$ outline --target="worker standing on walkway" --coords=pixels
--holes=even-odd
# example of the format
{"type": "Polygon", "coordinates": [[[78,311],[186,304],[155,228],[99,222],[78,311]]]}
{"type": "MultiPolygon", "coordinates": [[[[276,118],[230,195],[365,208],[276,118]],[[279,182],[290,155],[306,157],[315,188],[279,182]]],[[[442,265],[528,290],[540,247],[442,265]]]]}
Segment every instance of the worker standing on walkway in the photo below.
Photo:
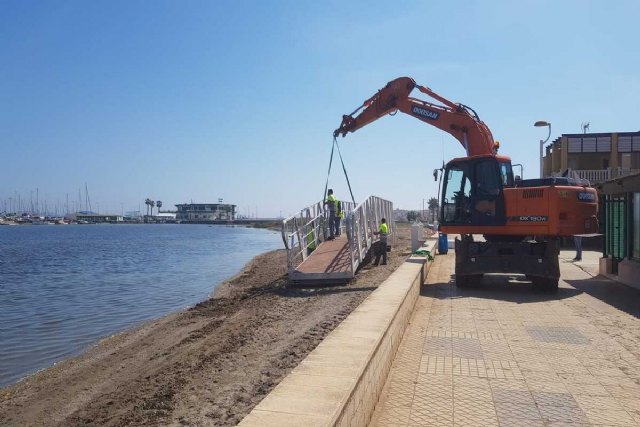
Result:
{"type": "Polygon", "coordinates": [[[373,233],[379,236],[379,240],[374,248],[376,257],[375,260],[375,265],[379,265],[379,260],[382,255],[382,265],[387,265],[387,239],[389,231],[388,226],[386,223],[386,219],[382,217],[381,222],[379,227],[379,231],[373,233]]]}
{"type": "Polygon", "coordinates": [[[333,190],[329,189],[327,193],[328,195],[325,201],[324,200],[324,205],[327,206],[329,214],[328,219],[329,231],[329,235],[328,240],[334,240],[334,232],[337,200],[333,194],[333,190]]]}

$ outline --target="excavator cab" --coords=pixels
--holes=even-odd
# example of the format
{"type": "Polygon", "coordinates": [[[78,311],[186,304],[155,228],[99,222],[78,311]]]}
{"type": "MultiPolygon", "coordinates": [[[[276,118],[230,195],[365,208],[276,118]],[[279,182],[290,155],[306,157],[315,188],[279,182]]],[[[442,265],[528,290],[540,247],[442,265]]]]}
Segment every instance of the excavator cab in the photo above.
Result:
{"type": "Polygon", "coordinates": [[[441,224],[466,226],[471,225],[485,226],[502,225],[506,223],[504,195],[504,188],[513,186],[514,180],[510,161],[500,159],[494,156],[476,156],[468,158],[455,159],[448,163],[445,169],[441,205],[441,224]]]}

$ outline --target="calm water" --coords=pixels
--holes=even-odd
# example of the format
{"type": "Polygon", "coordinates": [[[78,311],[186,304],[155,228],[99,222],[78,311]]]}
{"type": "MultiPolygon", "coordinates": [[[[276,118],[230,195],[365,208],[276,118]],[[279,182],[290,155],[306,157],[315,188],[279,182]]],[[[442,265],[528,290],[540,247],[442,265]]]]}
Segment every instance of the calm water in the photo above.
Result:
{"type": "Polygon", "coordinates": [[[0,226],[0,387],[13,383],[25,376],[64,358],[79,353],[97,340],[142,322],[194,304],[206,298],[220,282],[234,275],[257,254],[283,247],[280,234],[273,231],[248,228],[198,225],[75,225],[61,226],[0,226]]]}

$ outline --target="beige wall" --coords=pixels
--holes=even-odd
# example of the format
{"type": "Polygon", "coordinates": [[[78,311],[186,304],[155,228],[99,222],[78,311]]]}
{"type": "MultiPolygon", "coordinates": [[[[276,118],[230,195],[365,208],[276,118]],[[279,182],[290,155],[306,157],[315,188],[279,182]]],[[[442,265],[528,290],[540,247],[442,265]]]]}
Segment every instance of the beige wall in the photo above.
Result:
{"type": "Polygon", "coordinates": [[[580,170],[603,170],[604,160],[608,160],[608,167],[615,171],[620,167],[628,167],[632,169],[640,169],[640,153],[636,152],[624,154],[631,154],[623,164],[623,154],[618,152],[618,133],[611,133],[611,153],[568,153],[566,148],[568,145],[568,138],[565,136],[561,137],[558,141],[552,144],[550,150],[545,149],[543,160],[543,166],[544,176],[548,176],[554,173],[562,172],[568,168],[580,170]]]}
{"type": "MultiPolygon", "coordinates": [[[[606,158],[611,163],[610,157],[610,153],[569,153],[567,156],[568,167],[571,167],[572,169],[585,170],[599,170],[603,169],[603,162],[606,158]]],[[[611,164],[608,166],[611,167],[611,164]]]]}
{"type": "Polygon", "coordinates": [[[618,135],[617,133],[613,133],[611,139],[610,168],[615,169],[620,165],[618,159],[619,161],[619,156],[617,155],[618,151],[618,135]]]}

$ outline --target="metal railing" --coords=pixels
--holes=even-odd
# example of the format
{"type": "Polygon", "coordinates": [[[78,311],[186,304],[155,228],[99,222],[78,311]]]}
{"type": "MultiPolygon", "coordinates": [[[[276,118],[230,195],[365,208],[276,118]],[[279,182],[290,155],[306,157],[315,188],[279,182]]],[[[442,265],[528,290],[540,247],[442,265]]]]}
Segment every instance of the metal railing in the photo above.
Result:
{"type": "MultiPolygon", "coordinates": [[[[354,273],[361,262],[362,262],[374,241],[374,233],[378,228],[382,218],[386,218],[389,229],[389,242],[393,244],[395,237],[395,223],[393,219],[393,206],[392,202],[370,195],[365,201],[355,206],[350,202],[341,202],[345,217],[341,224],[341,234],[346,232],[351,262],[351,272],[354,273]]],[[[328,210],[324,207],[322,202],[318,202],[300,211],[301,212],[282,221],[281,229],[282,237],[287,253],[288,268],[290,273],[296,269],[328,236],[328,210]]]]}
{"type": "Polygon", "coordinates": [[[618,177],[631,174],[636,172],[639,170],[627,168],[618,167],[616,168],[611,168],[594,170],[576,169],[569,169],[568,173],[569,176],[585,180],[592,184],[599,183],[618,177]]]}
{"type": "Polygon", "coordinates": [[[374,231],[377,231],[382,218],[385,218],[389,227],[389,242],[393,245],[395,237],[395,221],[393,221],[393,203],[375,196],[369,196],[360,204],[355,209],[352,215],[347,216],[347,225],[348,229],[347,233],[351,258],[352,271],[355,272],[360,263],[362,262],[374,242],[374,231]]]}

